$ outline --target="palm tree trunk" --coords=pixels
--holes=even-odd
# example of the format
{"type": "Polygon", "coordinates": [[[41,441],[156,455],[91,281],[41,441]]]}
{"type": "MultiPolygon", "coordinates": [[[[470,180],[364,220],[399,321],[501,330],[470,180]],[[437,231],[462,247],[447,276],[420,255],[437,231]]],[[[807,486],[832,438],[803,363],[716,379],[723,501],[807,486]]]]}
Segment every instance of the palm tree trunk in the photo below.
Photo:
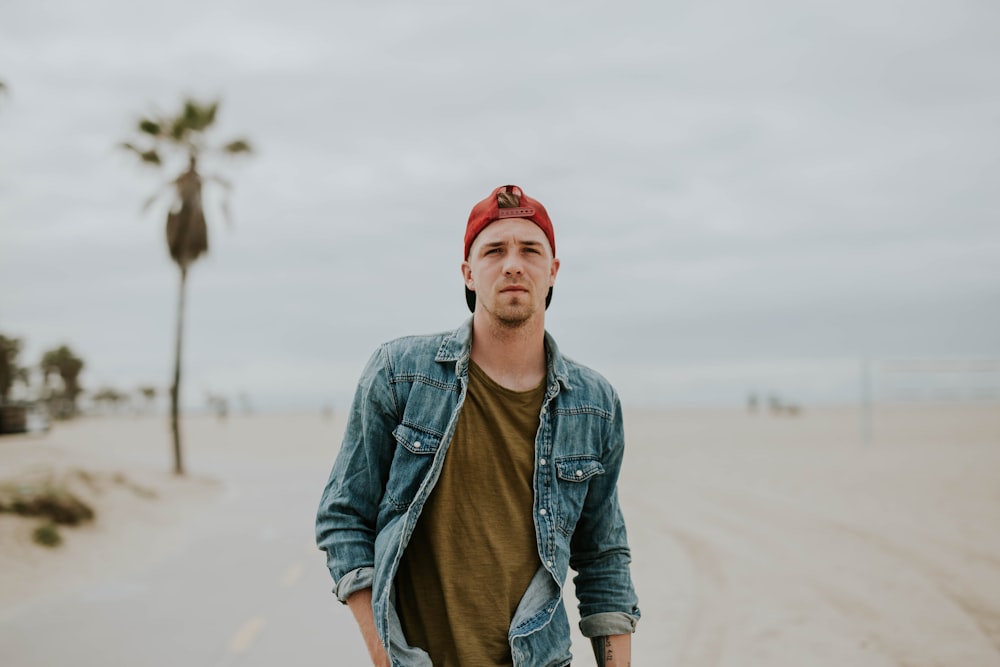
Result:
{"type": "Polygon", "coordinates": [[[178,304],[174,376],[171,388],[171,423],[173,439],[174,467],[174,474],[179,475],[184,475],[179,418],[179,396],[181,376],[182,341],[186,283],[186,267],[181,265],[180,270],[181,274],[178,304]]]}

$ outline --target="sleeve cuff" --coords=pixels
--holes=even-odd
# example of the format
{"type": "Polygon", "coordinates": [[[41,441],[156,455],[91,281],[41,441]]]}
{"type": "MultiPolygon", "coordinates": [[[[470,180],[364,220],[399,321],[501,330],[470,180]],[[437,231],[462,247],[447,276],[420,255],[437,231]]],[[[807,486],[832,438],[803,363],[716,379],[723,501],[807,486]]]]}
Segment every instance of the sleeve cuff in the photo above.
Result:
{"type": "Polygon", "coordinates": [[[579,626],[582,633],[586,638],[630,634],[634,632],[639,617],[622,612],[604,612],[581,618],[579,626]]]}
{"type": "Polygon", "coordinates": [[[341,603],[346,604],[347,599],[352,594],[356,592],[373,586],[374,572],[374,568],[370,566],[363,566],[350,571],[339,580],[334,587],[333,592],[341,603]]]}

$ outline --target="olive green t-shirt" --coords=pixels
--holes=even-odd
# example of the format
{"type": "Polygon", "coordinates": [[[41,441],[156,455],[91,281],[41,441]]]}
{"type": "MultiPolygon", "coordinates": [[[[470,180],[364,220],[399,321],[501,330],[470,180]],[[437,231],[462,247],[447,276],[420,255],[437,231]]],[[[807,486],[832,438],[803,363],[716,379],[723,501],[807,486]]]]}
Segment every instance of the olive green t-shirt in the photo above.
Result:
{"type": "Polygon", "coordinates": [[[522,392],[509,390],[497,384],[471,361],[468,390],[438,481],[428,499],[401,560],[395,583],[396,605],[408,643],[427,650],[435,667],[487,667],[512,665],[508,634],[512,617],[533,576],[540,566],[533,519],[534,444],[545,386],[522,392]]]}

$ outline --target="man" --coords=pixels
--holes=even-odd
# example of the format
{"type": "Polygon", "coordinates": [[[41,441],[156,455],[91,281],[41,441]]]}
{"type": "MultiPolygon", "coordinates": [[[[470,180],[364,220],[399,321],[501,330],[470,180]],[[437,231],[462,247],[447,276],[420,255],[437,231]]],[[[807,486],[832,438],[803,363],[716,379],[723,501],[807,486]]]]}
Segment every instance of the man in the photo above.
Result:
{"type": "Polygon", "coordinates": [[[317,544],[325,550],[337,597],[352,609],[375,665],[399,667],[560,667],[570,664],[570,631],[561,593],[569,567],[573,566],[583,634],[592,640],[598,665],[606,667],[630,665],[630,636],[640,615],[629,572],[630,554],[616,488],[625,443],[618,395],[601,375],[562,356],[543,324],[558,269],[553,226],[543,205],[507,184],[473,207],[466,229],[462,272],[472,319],[453,333],[401,338],[380,346],[364,369],[350,413],[343,442],[321,501],[317,519],[317,544]]]}

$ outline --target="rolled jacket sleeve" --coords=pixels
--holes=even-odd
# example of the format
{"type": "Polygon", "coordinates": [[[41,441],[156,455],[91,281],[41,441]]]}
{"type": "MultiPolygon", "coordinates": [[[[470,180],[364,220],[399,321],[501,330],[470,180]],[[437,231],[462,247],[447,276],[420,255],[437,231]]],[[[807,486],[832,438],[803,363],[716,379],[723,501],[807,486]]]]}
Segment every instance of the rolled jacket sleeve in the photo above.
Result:
{"type": "Polygon", "coordinates": [[[333,591],[339,601],[346,604],[348,598],[355,592],[368,588],[372,588],[374,577],[374,568],[366,566],[352,570],[342,577],[337,582],[333,591]]]}
{"type": "Polygon", "coordinates": [[[641,614],[630,574],[631,553],[628,544],[624,518],[619,503],[617,485],[624,452],[624,431],[619,400],[615,394],[613,416],[605,432],[604,475],[596,476],[591,482],[582,513],[571,540],[570,566],[577,572],[574,580],[579,606],[581,632],[588,637],[632,633],[641,614]]]}
{"type": "Polygon", "coordinates": [[[335,583],[334,591],[341,601],[355,591],[371,585],[377,515],[394,448],[392,432],[397,410],[386,374],[385,349],[383,345],[373,355],[363,371],[351,408],[343,440],[321,499],[316,520],[316,539],[318,547],[327,553],[327,565],[335,583]]]}
{"type": "Polygon", "coordinates": [[[639,617],[622,612],[605,612],[591,615],[582,619],[579,624],[581,632],[586,638],[595,637],[610,636],[634,633],[639,617]]]}

